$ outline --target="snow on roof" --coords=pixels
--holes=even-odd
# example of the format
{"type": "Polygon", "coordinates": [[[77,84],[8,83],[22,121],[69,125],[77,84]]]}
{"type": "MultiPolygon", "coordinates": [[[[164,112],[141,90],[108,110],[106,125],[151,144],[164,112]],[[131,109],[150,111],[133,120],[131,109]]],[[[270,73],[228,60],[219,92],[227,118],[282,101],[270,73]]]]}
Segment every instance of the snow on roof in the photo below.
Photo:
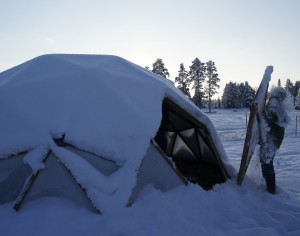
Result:
{"type": "Polygon", "coordinates": [[[4,72],[0,73],[0,105],[1,109],[0,124],[0,157],[26,150],[33,150],[40,147],[54,149],[53,138],[59,138],[65,135],[65,141],[75,146],[111,160],[122,166],[112,178],[116,188],[107,192],[115,192],[115,196],[122,191],[119,203],[123,205],[135,183],[136,172],[149,145],[150,139],[154,138],[161,122],[161,108],[164,97],[168,97],[184,108],[196,118],[207,125],[223,159],[227,158],[211,121],[174,87],[171,82],[140,67],[124,59],[115,56],[53,54],[40,56],[4,72]]]}

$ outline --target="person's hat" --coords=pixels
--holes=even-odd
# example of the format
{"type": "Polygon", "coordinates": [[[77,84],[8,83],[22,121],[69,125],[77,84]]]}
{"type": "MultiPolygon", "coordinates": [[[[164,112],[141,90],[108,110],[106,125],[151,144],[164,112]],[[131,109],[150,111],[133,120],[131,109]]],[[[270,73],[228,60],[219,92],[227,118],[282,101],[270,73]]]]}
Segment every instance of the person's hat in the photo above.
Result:
{"type": "Polygon", "coordinates": [[[280,87],[275,87],[271,92],[270,99],[274,98],[280,101],[282,101],[286,98],[287,94],[286,90],[284,88],[280,87]]]}

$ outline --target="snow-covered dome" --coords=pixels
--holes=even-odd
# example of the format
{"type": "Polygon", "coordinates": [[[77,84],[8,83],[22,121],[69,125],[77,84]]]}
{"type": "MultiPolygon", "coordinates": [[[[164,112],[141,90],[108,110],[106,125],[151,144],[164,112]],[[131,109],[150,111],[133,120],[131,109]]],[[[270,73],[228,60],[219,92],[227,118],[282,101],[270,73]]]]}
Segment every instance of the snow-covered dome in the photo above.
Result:
{"type": "MultiPolygon", "coordinates": [[[[32,150],[32,154],[25,159],[36,171],[44,167],[39,158],[35,157],[47,152],[46,150],[52,150],[58,156],[64,156],[61,161],[68,163],[68,154],[59,154],[64,151],[57,147],[52,139],[62,139],[72,145],[110,160],[122,167],[112,177],[102,177],[102,185],[96,190],[107,197],[105,204],[101,202],[100,207],[112,205],[125,205],[136,181],[136,173],[147,150],[151,139],[155,137],[161,124],[163,99],[167,97],[181,106],[195,118],[206,124],[211,136],[216,140],[216,146],[221,157],[226,161],[225,153],[210,120],[173,86],[171,82],[140,67],[124,59],[114,56],[92,55],[74,55],[54,54],[40,56],[4,72],[0,73],[0,107],[1,111],[0,122],[0,156],[4,157],[27,150],[32,150]]],[[[82,164],[79,160],[76,167],[80,176],[82,164]]],[[[91,176],[81,181],[87,184],[94,178],[91,176]]],[[[89,169],[84,172],[93,173],[89,169]]]]}

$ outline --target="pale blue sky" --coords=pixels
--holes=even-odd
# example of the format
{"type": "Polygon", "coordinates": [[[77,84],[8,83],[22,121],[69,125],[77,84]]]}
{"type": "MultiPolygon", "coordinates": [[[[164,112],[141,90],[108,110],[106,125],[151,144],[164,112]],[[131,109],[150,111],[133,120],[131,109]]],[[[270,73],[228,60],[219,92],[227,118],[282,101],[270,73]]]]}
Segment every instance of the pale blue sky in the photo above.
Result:
{"type": "Polygon", "coordinates": [[[296,0],[166,0],[106,0],[0,0],[0,72],[39,55],[50,53],[110,54],[120,56],[142,66],[151,66],[157,58],[162,58],[173,80],[177,76],[180,63],[184,63],[187,70],[196,56],[202,61],[213,60],[216,64],[221,82],[221,93],[225,85],[228,81],[238,82],[248,81],[253,87],[257,86],[267,65],[274,65],[274,72],[271,80],[275,85],[279,77],[284,84],[288,77],[294,82],[300,79],[300,1],[296,0]]]}

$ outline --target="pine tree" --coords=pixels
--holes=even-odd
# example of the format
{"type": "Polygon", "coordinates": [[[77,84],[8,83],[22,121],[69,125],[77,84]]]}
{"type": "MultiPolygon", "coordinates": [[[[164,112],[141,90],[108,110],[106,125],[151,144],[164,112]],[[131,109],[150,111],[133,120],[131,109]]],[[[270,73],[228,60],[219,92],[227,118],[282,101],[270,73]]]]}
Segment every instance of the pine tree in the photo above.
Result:
{"type": "Polygon", "coordinates": [[[188,72],[186,71],[183,63],[180,64],[180,69],[178,75],[179,76],[175,78],[175,82],[179,85],[176,87],[189,98],[191,98],[189,87],[191,81],[190,80],[188,74],[188,72]]]}
{"type": "Polygon", "coordinates": [[[169,73],[167,69],[166,69],[164,64],[162,60],[163,59],[158,58],[153,64],[153,67],[152,72],[161,76],[165,78],[169,77],[169,73]]]}
{"type": "Polygon", "coordinates": [[[190,66],[189,75],[190,80],[193,82],[194,95],[192,99],[193,102],[197,107],[202,108],[203,104],[203,85],[202,85],[205,80],[205,72],[206,70],[205,63],[203,63],[197,58],[195,58],[193,62],[192,60],[192,65],[190,66]]]}
{"type": "Polygon", "coordinates": [[[221,80],[218,78],[217,69],[214,62],[212,61],[208,61],[206,64],[206,73],[205,73],[207,78],[205,91],[208,98],[208,100],[209,114],[211,111],[211,100],[212,96],[218,93],[217,90],[219,87],[218,82],[221,80]]]}

